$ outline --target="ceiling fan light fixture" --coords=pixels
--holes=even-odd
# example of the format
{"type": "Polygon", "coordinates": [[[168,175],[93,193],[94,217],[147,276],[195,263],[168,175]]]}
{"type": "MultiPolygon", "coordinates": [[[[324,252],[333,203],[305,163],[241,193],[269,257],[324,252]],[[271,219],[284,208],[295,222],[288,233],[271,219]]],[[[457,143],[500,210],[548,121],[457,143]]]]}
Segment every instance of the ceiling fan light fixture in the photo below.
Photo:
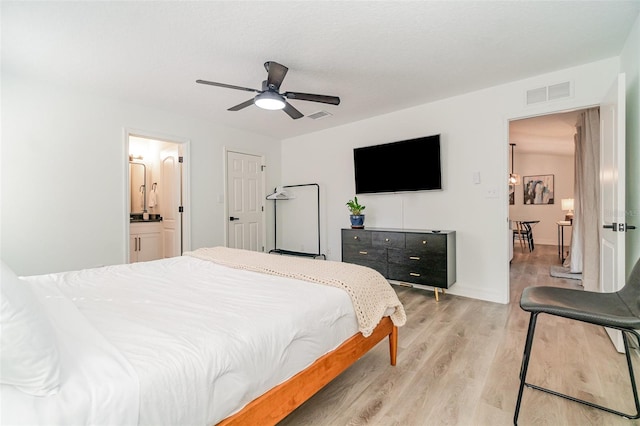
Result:
{"type": "Polygon", "coordinates": [[[255,96],[254,100],[254,104],[259,107],[263,109],[270,110],[281,110],[285,108],[286,103],[283,96],[282,96],[277,93],[269,91],[265,91],[255,96]]]}

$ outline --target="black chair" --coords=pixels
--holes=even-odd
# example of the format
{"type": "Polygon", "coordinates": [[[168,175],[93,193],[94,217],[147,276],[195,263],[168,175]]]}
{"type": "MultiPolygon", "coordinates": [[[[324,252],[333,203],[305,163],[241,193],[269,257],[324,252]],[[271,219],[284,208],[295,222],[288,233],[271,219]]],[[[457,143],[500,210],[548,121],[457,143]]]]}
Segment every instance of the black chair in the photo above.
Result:
{"type": "Polygon", "coordinates": [[[534,250],[535,247],[533,238],[532,227],[529,222],[517,222],[517,228],[513,231],[514,243],[516,239],[526,241],[528,247],[530,252],[534,250]]]}
{"type": "Polygon", "coordinates": [[[553,287],[526,287],[522,294],[520,304],[523,310],[531,313],[520,373],[520,384],[513,424],[517,423],[523,392],[525,386],[542,391],[631,419],[640,419],[640,404],[634,376],[628,337],[628,333],[635,336],[640,345],[640,335],[635,330],[640,328],[640,259],[635,265],[627,282],[623,288],[617,292],[609,293],[601,293],[553,287]],[[551,390],[527,383],[526,378],[536,323],[537,316],[542,313],[553,315],[620,330],[622,334],[636,410],[636,414],[627,414],[551,390]]]}

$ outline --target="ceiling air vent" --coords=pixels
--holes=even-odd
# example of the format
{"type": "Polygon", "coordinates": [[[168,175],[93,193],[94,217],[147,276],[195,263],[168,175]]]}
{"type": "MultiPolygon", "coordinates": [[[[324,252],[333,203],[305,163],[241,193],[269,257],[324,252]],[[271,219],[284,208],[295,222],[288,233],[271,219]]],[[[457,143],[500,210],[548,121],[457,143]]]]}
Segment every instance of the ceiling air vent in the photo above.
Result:
{"type": "Polygon", "coordinates": [[[531,89],[526,92],[526,104],[529,105],[536,104],[542,102],[550,101],[571,97],[571,85],[569,81],[535,89],[531,89]]]}
{"type": "Polygon", "coordinates": [[[309,115],[306,117],[316,120],[324,118],[328,116],[332,116],[332,114],[326,111],[319,111],[317,112],[309,115]]]}

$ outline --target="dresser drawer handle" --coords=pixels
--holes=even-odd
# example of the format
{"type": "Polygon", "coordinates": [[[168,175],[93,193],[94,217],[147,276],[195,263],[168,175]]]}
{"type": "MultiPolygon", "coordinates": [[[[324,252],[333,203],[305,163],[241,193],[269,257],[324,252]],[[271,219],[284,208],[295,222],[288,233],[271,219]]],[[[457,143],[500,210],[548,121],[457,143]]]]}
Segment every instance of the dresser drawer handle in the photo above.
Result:
{"type": "Polygon", "coordinates": [[[389,238],[385,238],[385,242],[389,242],[389,238]]]}
{"type": "Polygon", "coordinates": [[[358,236],[354,236],[354,240],[358,240],[360,238],[358,236]]]}
{"type": "Polygon", "coordinates": [[[426,242],[428,241],[424,240],[422,241],[423,245],[426,245],[428,243],[426,242]]]}
{"type": "Polygon", "coordinates": [[[369,253],[366,251],[359,251],[359,254],[366,255],[369,253]]]}
{"type": "Polygon", "coordinates": [[[420,260],[420,257],[414,256],[410,256],[409,259],[412,260],[420,260]]]}
{"type": "Polygon", "coordinates": [[[416,277],[420,277],[421,275],[418,273],[410,273],[409,275],[416,277]]]}

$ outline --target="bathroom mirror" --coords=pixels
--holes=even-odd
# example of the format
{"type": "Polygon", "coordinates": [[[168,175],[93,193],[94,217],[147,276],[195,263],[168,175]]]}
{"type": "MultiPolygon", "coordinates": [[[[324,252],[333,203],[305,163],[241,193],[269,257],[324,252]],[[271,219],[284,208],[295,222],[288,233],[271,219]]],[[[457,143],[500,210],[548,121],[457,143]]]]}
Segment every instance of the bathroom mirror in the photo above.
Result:
{"type": "Polygon", "coordinates": [[[146,168],[145,164],[136,162],[130,162],[130,171],[129,169],[130,177],[130,213],[141,213],[145,212],[147,208],[146,201],[146,168]]]}

